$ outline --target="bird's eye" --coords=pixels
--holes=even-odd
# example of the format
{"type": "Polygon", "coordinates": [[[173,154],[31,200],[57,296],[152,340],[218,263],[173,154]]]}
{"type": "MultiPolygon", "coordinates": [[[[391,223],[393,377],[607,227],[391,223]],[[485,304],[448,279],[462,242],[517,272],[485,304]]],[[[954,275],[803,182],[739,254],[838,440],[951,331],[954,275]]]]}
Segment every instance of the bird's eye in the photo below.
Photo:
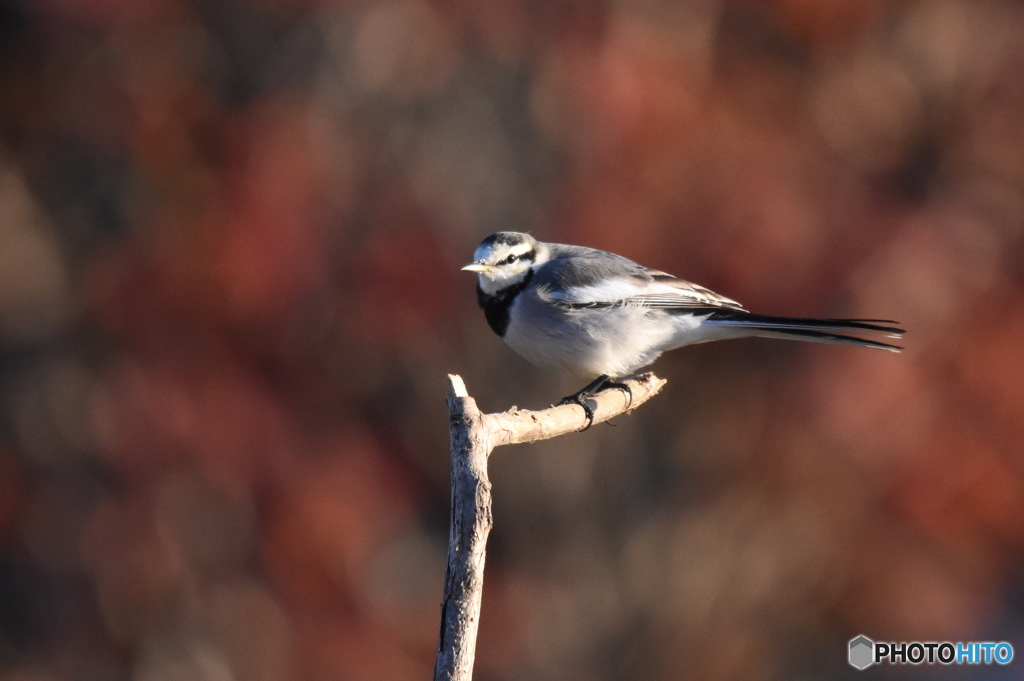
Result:
{"type": "Polygon", "coordinates": [[[514,263],[518,260],[518,256],[514,254],[507,256],[505,262],[508,264],[514,263]]]}

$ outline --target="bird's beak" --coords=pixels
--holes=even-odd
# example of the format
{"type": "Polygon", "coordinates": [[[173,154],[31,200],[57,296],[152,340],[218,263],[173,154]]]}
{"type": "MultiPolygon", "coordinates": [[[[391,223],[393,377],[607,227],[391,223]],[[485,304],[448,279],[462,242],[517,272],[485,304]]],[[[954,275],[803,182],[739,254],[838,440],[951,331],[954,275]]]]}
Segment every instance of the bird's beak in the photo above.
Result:
{"type": "Polygon", "coordinates": [[[493,266],[484,264],[480,262],[473,262],[461,268],[462,271],[476,272],[479,273],[485,272],[494,269],[493,266]]]}

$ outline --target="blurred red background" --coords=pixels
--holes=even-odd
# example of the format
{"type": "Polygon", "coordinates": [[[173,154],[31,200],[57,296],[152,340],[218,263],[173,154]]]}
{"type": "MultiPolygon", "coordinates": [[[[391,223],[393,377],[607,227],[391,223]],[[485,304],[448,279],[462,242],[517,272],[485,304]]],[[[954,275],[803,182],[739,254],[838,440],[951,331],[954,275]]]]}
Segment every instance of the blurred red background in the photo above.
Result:
{"type": "MultiPolygon", "coordinates": [[[[447,533],[448,472],[444,374],[461,373],[485,410],[545,406],[578,386],[530,367],[492,336],[475,304],[473,276],[458,272],[483,236],[500,229],[529,230],[540,238],[605,248],[705,285],[764,314],[898,318],[909,331],[903,355],[757,339],[685,348],[655,366],[670,384],[637,414],[571,438],[498,451],[492,459],[495,504],[476,678],[614,680],[853,678],[845,643],[860,633],[879,640],[1007,640],[1020,646],[1024,629],[1024,252],[1024,4],[997,0],[379,1],[283,0],[7,0],[0,9],[0,678],[24,681],[75,679],[401,680],[430,678],[436,642],[447,533]]],[[[966,678],[1021,678],[1016,664],[1004,669],[927,669],[966,678]]]]}

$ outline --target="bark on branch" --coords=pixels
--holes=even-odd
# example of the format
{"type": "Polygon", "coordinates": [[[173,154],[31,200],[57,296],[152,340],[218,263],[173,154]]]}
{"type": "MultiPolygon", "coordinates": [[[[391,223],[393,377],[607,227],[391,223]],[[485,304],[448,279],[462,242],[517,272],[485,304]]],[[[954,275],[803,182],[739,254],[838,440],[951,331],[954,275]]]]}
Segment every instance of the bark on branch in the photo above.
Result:
{"type": "MultiPolygon", "coordinates": [[[[486,542],[492,524],[490,483],[487,472],[487,458],[495,446],[539,441],[586,429],[587,420],[583,409],[577,405],[562,405],[539,411],[513,409],[498,414],[482,414],[459,376],[450,374],[447,400],[450,422],[451,466],[452,474],[450,535],[439,639],[434,676],[435,681],[471,681],[481,604],[486,542]]],[[[637,408],[661,390],[666,382],[650,373],[624,382],[631,388],[631,397],[620,389],[606,389],[587,401],[594,413],[593,426],[637,408]]]]}

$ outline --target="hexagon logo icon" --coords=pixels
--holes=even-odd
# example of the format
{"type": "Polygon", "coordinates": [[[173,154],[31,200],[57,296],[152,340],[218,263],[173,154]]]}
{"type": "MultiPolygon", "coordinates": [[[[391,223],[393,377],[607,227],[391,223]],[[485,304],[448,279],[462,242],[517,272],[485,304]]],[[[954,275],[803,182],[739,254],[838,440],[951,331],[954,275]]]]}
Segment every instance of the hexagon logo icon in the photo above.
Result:
{"type": "Polygon", "coordinates": [[[873,654],[874,642],[865,636],[861,635],[849,641],[848,658],[850,665],[859,670],[863,670],[870,666],[874,663],[873,654]]]}

